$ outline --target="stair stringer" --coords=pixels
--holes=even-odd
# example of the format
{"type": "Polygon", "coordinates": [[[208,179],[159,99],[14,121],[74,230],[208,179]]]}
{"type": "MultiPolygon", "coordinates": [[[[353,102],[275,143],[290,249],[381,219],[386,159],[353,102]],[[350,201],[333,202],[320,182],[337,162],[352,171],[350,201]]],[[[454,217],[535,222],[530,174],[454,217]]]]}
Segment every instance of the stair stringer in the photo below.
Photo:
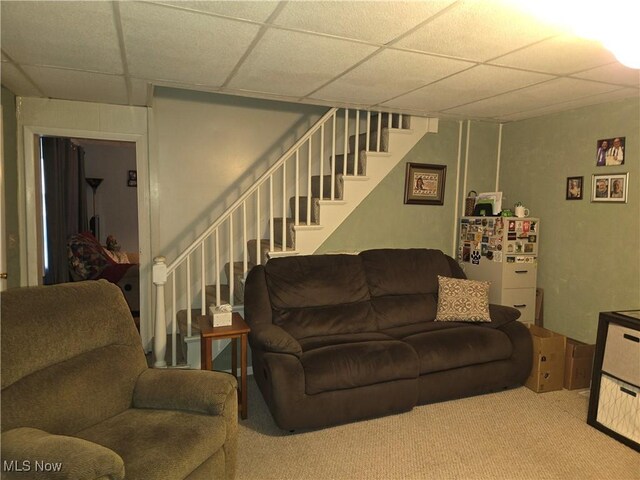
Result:
{"type": "Polygon", "coordinates": [[[438,128],[437,119],[413,116],[411,120],[411,129],[389,129],[389,152],[366,152],[367,167],[365,176],[343,176],[344,186],[343,199],[337,201],[325,200],[320,200],[320,225],[307,226],[301,225],[294,227],[296,233],[295,250],[292,254],[313,254],[346,219],[390,172],[427,133],[436,133],[438,128]]]}

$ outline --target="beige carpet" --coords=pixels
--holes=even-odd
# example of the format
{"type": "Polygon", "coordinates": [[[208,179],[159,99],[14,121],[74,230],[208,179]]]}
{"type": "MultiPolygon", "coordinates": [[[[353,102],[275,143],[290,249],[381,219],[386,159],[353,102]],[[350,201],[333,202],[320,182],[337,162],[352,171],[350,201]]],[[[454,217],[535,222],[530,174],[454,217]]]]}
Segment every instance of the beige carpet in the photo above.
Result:
{"type": "Polygon", "coordinates": [[[290,433],[279,430],[274,423],[252,377],[249,377],[249,419],[240,422],[237,480],[292,479],[365,479],[369,480],[418,479],[595,479],[629,480],[640,479],[640,454],[594,429],[586,424],[588,397],[575,391],[562,391],[537,394],[524,387],[500,393],[418,407],[406,413],[319,430],[290,433]]]}

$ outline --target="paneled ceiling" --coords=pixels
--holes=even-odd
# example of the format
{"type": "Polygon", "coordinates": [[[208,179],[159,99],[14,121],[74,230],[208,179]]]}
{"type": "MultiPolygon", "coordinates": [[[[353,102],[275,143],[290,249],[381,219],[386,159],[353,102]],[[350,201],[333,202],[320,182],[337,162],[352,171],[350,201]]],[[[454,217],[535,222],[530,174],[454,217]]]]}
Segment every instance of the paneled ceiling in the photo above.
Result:
{"type": "Polygon", "coordinates": [[[451,118],[470,118],[506,122],[623,98],[639,97],[640,72],[623,66],[597,42],[580,39],[537,21],[507,4],[507,0],[341,1],[172,1],[153,2],[69,1],[1,1],[2,84],[18,95],[130,105],[151,105],[154,85],[322,105],[353,106],[451,118]]]}

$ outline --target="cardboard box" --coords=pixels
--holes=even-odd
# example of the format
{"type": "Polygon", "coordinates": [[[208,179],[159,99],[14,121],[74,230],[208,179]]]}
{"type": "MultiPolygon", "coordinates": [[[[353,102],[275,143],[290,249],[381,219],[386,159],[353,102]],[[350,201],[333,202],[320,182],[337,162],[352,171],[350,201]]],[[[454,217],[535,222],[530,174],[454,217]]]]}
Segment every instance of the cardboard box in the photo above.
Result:
{"type": "Polygon", "coordinates": [[[531,373],[525,384],[529,388],[534,391],[539,393],[559,390],[563,389],[564,379],[565,347],[566,337],[541,327],[529,324],[528,327],[532,337],[533,345],[533,363],[531,373]]]}
{"type": "Polygon", "coordinates": [[[589,388],[592,374],[592,370],[595,351],[595,345],[586,344],[573,339],[567,338],[565,354],[564,388],[571,390],[585,388],[589,388]]]}

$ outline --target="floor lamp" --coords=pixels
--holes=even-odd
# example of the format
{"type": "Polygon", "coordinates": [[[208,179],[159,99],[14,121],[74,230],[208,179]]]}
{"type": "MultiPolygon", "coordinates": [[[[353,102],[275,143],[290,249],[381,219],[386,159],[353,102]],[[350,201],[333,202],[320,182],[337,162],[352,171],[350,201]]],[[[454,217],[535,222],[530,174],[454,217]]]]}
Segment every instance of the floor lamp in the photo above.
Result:
{"type": "Polygon", "coordinates": [[[97,240],[100,241],[100,235],[99,216],[96,215],[96,192],[99,186],[102,182],[104,178],[86,178],[87,183],[89,184],[92,189],[93,193],[93,215],[89,222],[89,226],[92,233],[97,240]]]}

